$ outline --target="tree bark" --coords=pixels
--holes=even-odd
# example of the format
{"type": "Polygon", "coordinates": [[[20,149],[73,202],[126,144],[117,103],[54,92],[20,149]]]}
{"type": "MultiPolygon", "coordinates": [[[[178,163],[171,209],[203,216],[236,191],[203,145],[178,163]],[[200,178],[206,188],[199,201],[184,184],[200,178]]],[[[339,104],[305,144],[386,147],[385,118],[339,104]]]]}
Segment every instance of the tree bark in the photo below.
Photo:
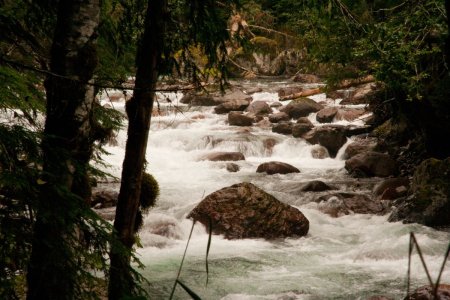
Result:
{"type": "Polygon", "coordinates": [[[96,30],[99,23],[100,7],[100,0],[69,0],[59,2],[56,28],[51,51],[50,72],[55,75],[48,75],[45,84],[47,103],[47,114],[43,139],[41,144],[44,158],[41,186],[32,246],[32,251],[27,276],[28,286],[27,299],[74,299],[77,279],[77,256],[71,243],[76,236],[75,231],[80,209],[86,204],[78,197],[74,197],[72,193],[82,196],[82,193],[76,190],[85,177],[88,163],[92,152],[91,124],[94,99],[94,87],[90,85],[97,62],[96,49],[96,30]]]}
{"type": "Polygon", "coordinates": [[[161,59],[165,29],[165,19],[167,11],[167,0],[148,1],[144,32],[139,45],[136,60],[137,71],[133,97],[127,103],[126,110],[129,122],[126,149],[122,172],[121,185],[114,223],[114,228],[124,248],[112,246],[110,256],[111,260],[109,290],[109,299],[113,300],[132,295],[136,287],[130,265],[131,249],[135,242],[135,221],[138,210],[142,176],[144,169],[147,144],[156,85],[158,74],[158,66],[161,59]]]}
{"type": "Polygon", "coordinates": [[[446,0],[445,3],[445,7],[447,19],[446,18],[447,24],[447,36],[445,44],[445,56],[447,67],[449,70],[450,68],[450,0],[446,0]]]}

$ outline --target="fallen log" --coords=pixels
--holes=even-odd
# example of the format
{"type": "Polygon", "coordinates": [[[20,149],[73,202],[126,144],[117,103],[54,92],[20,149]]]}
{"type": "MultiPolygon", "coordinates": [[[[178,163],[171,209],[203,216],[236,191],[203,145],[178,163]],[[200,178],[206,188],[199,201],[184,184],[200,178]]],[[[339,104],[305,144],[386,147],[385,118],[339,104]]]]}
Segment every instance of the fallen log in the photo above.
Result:
{"type": "Polygon", "coordinates": [[[303,91],[296,93],[284,96],[279,97],[279,100],[282,101],[291,100],[297,98],[310,96],[318,94],[323,93],[322,89],[318,88],[314,88],[314,89],[303,90],[303,91]]]}
{"type": "Polygon", "coordinates": [[[346,79],[341,81],[336,87],[336,89],[345,89],[350,87],[368,83],[375,82],[375,77],[371,75],[367,75],[367,76],[361,78],[351,79],[346,79]]]}

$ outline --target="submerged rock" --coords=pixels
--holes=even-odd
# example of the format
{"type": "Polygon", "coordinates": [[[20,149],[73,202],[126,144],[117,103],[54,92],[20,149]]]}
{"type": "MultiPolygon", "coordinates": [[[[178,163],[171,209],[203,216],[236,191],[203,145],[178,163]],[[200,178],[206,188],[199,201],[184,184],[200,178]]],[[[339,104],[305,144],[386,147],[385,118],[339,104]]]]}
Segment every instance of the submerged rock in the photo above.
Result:
{"type": "Polygon", "coordinates": [[[420,287],[417,289],[412,293],[403,299],[406,300],[450,300],[450,285],[448,284],[440,284],[437,291],[437,297],[434,297],[433,292],[434,294],[434,292],[433,288],[429,285],[420,287]]]}
{"type": "Polygon", "coordinates": [[[450,157],[444,160],[432,159],[427,159],[420,164],[415,171],[411,185],[411,189],[412,195],[395,203],[397,207],[393,211],[388,221],[398,221],[402,220],[406,223],[418,223],[433,227],[450,226],[450,157]]]}
{"type": "Polygon", "coordinates": [[[252,125],[254,120],[252,117],[248,116],[245,115],[240,112],[236,111],[230,111],[228,115],[228,119],[229,125],[240,126],[250,126],[252,125]]]}
{"type": "Polygon", "coordinates": [[[227,163],[226,166],[226,170],[230,172],[238,172],[240,169],[239,165],[238,165],[234,163],[227,163]]]}
{"type": "Polygon", "coordinates": [[[303,185],[300,190],[305,192],[309,191],[314,192],[318,192],[330,190],[335,190],[338,188],[329,185],[325,183],[322,181],[317,180],[313,180],[313,181],[308,182],[303,185]]]}
{"type": "Polygon", "coordinates": [[[245,160],[245,157],[242,153],[238,152],[214,152],[206,155],[201,158],[201,160],[218,161],[234,161],[245,160]]]}
{"type": "Polygon", "coordinates": [[[275,161],[270,161],[272,162],[267,162],[259,165],[256,171],[258,173],[264,173],[264,172],[270,175],[277,174],[299,173],[301,173],[299,169],[293,166],[286,163],[275,161]]]}
{"type": "Polygon", "coordinates": [[[397,163],[387,154],[371,151],[367,152],[356,155],[349,159],[345,163],[345,168],[348,172],[354,176],[359,177],[372,177],[370,176],[385,177],[395,175],[397,171],[397,163]]]}
{"type": "Polygon", "coordinates": [[[355,213],[360,214],[383,214],[386,212],[386,208],[382,204],[380,201],[371,199],[369,196],[362,194],[341,192],[337,192],[319,197],[313,201],[320,203],[319,204],[319,210],[333,217],[339,217],[341,216],[355,213]]]}
{"type": "Polygon", "coordinates": [[[211,221],[212,229],[213,234],[222,234],[228,239],[257,238],[272,239],[290,237],[299,237],[304,236],[308,233],[309,227],[309,220],[297,209],[281,202],[271,195],[252,184],[244,182],[221,189],[209,195],[204,199],[189,213],[188,217],[203,224],[208,227],[211,221]]]}

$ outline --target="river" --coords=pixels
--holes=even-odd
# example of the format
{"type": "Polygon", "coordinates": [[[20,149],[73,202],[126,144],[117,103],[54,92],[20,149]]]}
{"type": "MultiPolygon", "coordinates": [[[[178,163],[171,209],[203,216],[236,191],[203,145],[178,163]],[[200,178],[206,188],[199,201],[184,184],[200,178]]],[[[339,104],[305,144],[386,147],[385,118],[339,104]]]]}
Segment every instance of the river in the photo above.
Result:
{"type": "MultiPolygon", "coordinates": [[[[398,300],[405,296],[409,238],[410,232],[415,232],[433,278],[437,277],[449,239],[449,233],[436,230],[415,224],[389,223],[386,216],[356,214],[333,218],[319,211],[317,203],[311,202],[312,195],[298,195],[293,187],[310,180],[320,180],[338,185],[341,189],[355,190],[354,180],[345,172],[341,149],[336,158],[314,159],[311,154],[312,145],[303,140],[271,132],[270,128],[253,127],[249,130],[227,125],[227,115],[214,115],[212,107],[187,107],[177,102],[182,95],[173,93],[160,97],[161,111],[172,111],[165,116],[153,116],[147,154],[148,170],[159,181],[161,192],[157,204],[145,218],[145,223],[140,233],[141,248],[136,251],[145,268],[141,272],[150,283],[146,288],[151,299],[168,299],[185,249],[192,223],[186,216],[203,197],[221,188],[245,181],[253,183],[280,200],[301,210],[310,222],[310,231],[306,237],[268,241],[260,239],[227,240],[219,236],[213,235],[209,256],[209,281],[206,287],[207,276],[205,260],[208,236],[201,224],[195,225],[180,279],[203,299],[244,300],[280,299],[366,299],[374,295],[386,295],[398,300]],[[237,162],[241,171],[234,173],[227,172],[225,162],[200,161],[199,157],[212,151],[241,151],[247,160],[237,162]],[[300,169],[301,173],[281,175],[267,175],[254,172],[260,163],[273,160],[286,162],[300,169]],[[263,142],[270,137],[277,142],[273,149],[268,149],[263,142]],[[174,109],[173,105],[179,105],[183,112],[174,109]],[[171,98],[171,104],[164,101],[165,97],[171,98]]],[[[120,131],[118,137],[119,145],[106,147],[111,154],[104,159],[112,166],[108,171],[119,177],[125,148],[126,132],[120,131]]],[[[260,86],[264,91],[253,95],[253,100],[277,101],[278,97],[274,89],[289,83],[281,81],[243,82],[244,86],[260,86]]],[[[412,287],[428,284],[418,256],[414,254],[412,258],[412,287]]],[[[357,188],[368,194],[375,181],[368,180],[357,188]]],[[[191,299],[178,285],[174,299],[191,299]]],[[[450,282],[450,262],[447,262],[446,269],[442,277],[444,282],[450,282]]],[[[115,109],[123,109],[123,103],[115,103],[115,109]]],[[[314,100],[324,100],[324,95],[317,95],[314,100]]],[[[314,113],[309,118],[315,122],[314,113]]]]}

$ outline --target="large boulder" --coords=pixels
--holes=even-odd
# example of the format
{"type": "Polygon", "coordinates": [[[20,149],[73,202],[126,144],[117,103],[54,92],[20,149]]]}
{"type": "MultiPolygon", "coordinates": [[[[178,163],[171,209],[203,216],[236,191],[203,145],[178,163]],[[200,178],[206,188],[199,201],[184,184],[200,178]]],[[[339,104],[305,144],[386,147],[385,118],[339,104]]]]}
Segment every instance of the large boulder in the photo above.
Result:
{"type": "Polygon", "coordinates": [[[189,104],[193,106],[215,106],[224,103],[237,100],[242,101],[247,101],[248,104],[252,100],[252,96],[245,94],[243,91],[236,87],[232,87],[226,90],[224,94],[219,91],[213,91],[209,92],[201,91],[192,91],[188,92],[181,98],[180,102],[185,104],[189,104]]]}
{"type": "Polygon", "coordinates": [[[240,152],[214,152],[206,155],[201,158],[201,160],[216,161],[234,161],[245,160],[245,156],[240,152]]]}
{"type": "Polygon", "coordinates": [[[374,196],[379,199],[384,200],[393,200],[405,196],[408,190],[409,186],[409,182],[408,178],[400,177],[398,178],[389,178],[384,180],[380,182],[374,187],[373,192],[374,196]]]}
{"type": "Polygon", "coordinates": [[[321,109],[321,110],[317,112],[316,119],[319,123],[331,123],[338,112],[338,109],[335,107],[326,107],[328,108],[321,109]]]}
{"type": "Polygon", "coordinates": [[[344,128],[340,127],[326,126],[321,127],[317,127],[303,135],[302,137],[311,144],[319,144],[326,148],[329,152],[330,156],[334,158],[341,147],[346,143],[347,139],[346,134],[344,128]]]}
{"type": "Polygon", "coordinates": [[[326,195],[318,197],[313,201],[319,203],[318,207],[320,211],[329,215],[333,217],[339,217],[341,216],[355,213],[360,214],[383,214],[386,212],[386,208],[382,204],[380,201],[372,199],[368,196],[363,194],[340,192],[335,193],[326,195]]]}
{"type": "Polygon", "coordinates": [[[246,109],[247,112],[252,113],[256,115],[263,114],[269,114],[272,112],[272,108],[270,107],[266,101],[254,101],[250,103],[250,104],[246,109]]]}
{"type": "Polygon", "coordinates": [[[402,220],[406,223],[418,223],[433,227],[450,226],[450,157],[444,160],[432,159],[427,159],[420,164],[415,171],[411,185],[411,189],[412,195],[398,202],[389,219],[391,221],[398,221],[402,220]]]}
{"type": "Polygon", "coordinates": [[[228,115],[228,119],[229,125],[240,126],[250,126],[253,124],[254,118],[245,115],[240,112],[236,111],[230,111],[228,115]]]}
{"type": "Polygon", "coordinates": [[[285,121],[281,121],[281,122],[275,124],[272,128],[272,132],[287,135],[292,134],[293,123],[285,121]]]}
{"type": "Polygon", "coordinates": [[[397,163],[387,154],[372,151],[368,151],[354,156],[345,162],[345,169],[351,174],[356,177],[386,177],[394,175],[397,173],[397,163]]]}
{"type": "Polygon", "coordinates": [[[301,173],[299,169],[293,166],[286,163],[276,161],[273,161],[269,162],[263,163],[259,165],[256,171],[258,173],[264,173],[264,172],[270,175],[277,174],[299,173],[301,173]]]}
{"type": "Polygon", "coordinates": [[[339,108],[336,113],[335,118],[336,120],[340,120],[353,121],[367,113],[365,109],[363,108],[339,108]]]}
{"type": "Polygon", "coordinates": [[[319,192],[331,190],[336,190],[337,188],[327,184],[325,182],[318,180],[313,180],[302,185],[300,189],[300,191],[307,192],[319,192]]]}
{"type": "Polygon", "coordinates": [[[208,228],[211,223],[213,234],[222,234],[229,239],[256,238],[272,239],[290,237],[299,237],[304,236],[308,233],[309,227],[309,222],[303,214],[297,209],[281,202],[271,195],[252,184],[246,182],[226,187],[209,195],[204,199],[189,213],[188,217],[203,224],[208,228]]]}
{"type": "Polygon", "coordinates": [[[420,287],[417,289],[412,293],[404,298],[404,300],[450,300],[450,285],[448,284],[439,284],[437,291],[437,297],[434,296],[434,288],[429,285],[420,287]]]}
{"type": "Polygon", "coordinates": [[[370,103],[371,98],[375,95],[380,88],[379,84],[373,83],[366,83],[368,84],[364,84],[357,86],[351,94],[353,94],[351,96],[343,99],[340,103],[341,105],[345,105],[352,104],[350,105],[362,104],[366,104],[370,103]]]}
{"type": "Polygon", "coordinates": [[[344,155],[344,159],[349,159],[358,154],[375,150],[377,146],[377,139],[373,138],[367,138],[363,139],[357,139],[350,143],[345,150],[344,155]]]}
{"type": "Polygon", "coordinates": [[[211,94],[202,93],[194,92],[196,91],[192,91],[183,95],[183,96],[180,100],[180,102],[185,104],[189,104],[193,106],[214,106],[218,104],[217,102],[211,94]]]}
{"type": "Polygon", "coordinates": [[[314,128],[314,126],[311,121],[307,118],[306,117],[302,117],[298,119],[296,124],[293,125],[292,129],[292,133],[294,137],[301,137],[306,133],[310,131],[310,130],[314,128]]]}
{"type": "Polygon", "coordinates": [[[245,100],[231,100],[218,105],[214,109],[215,113],[218,114],[225,114],[231,111],[244,111],[249,105],[249,101],[245,100]]]}
{"type": "Polygon", "coordinates": [[[308,116],[311,113],[317,112],[322,109],[324,107],[313,100],[308,98],[299,98],[293,100],[287,105],[281,108],[280,107],[280,111],[287,113],[291,118],[295,118],[295,119],[308,116]]]}
{"type": "Polygon", "coordinates": [[[283,112],[277,112],[279,113],[275,113],[268,116],[269,120],[271,123],[278,123],[282,121],[289,121],[290,119],[289,115],[283,112]]]}

